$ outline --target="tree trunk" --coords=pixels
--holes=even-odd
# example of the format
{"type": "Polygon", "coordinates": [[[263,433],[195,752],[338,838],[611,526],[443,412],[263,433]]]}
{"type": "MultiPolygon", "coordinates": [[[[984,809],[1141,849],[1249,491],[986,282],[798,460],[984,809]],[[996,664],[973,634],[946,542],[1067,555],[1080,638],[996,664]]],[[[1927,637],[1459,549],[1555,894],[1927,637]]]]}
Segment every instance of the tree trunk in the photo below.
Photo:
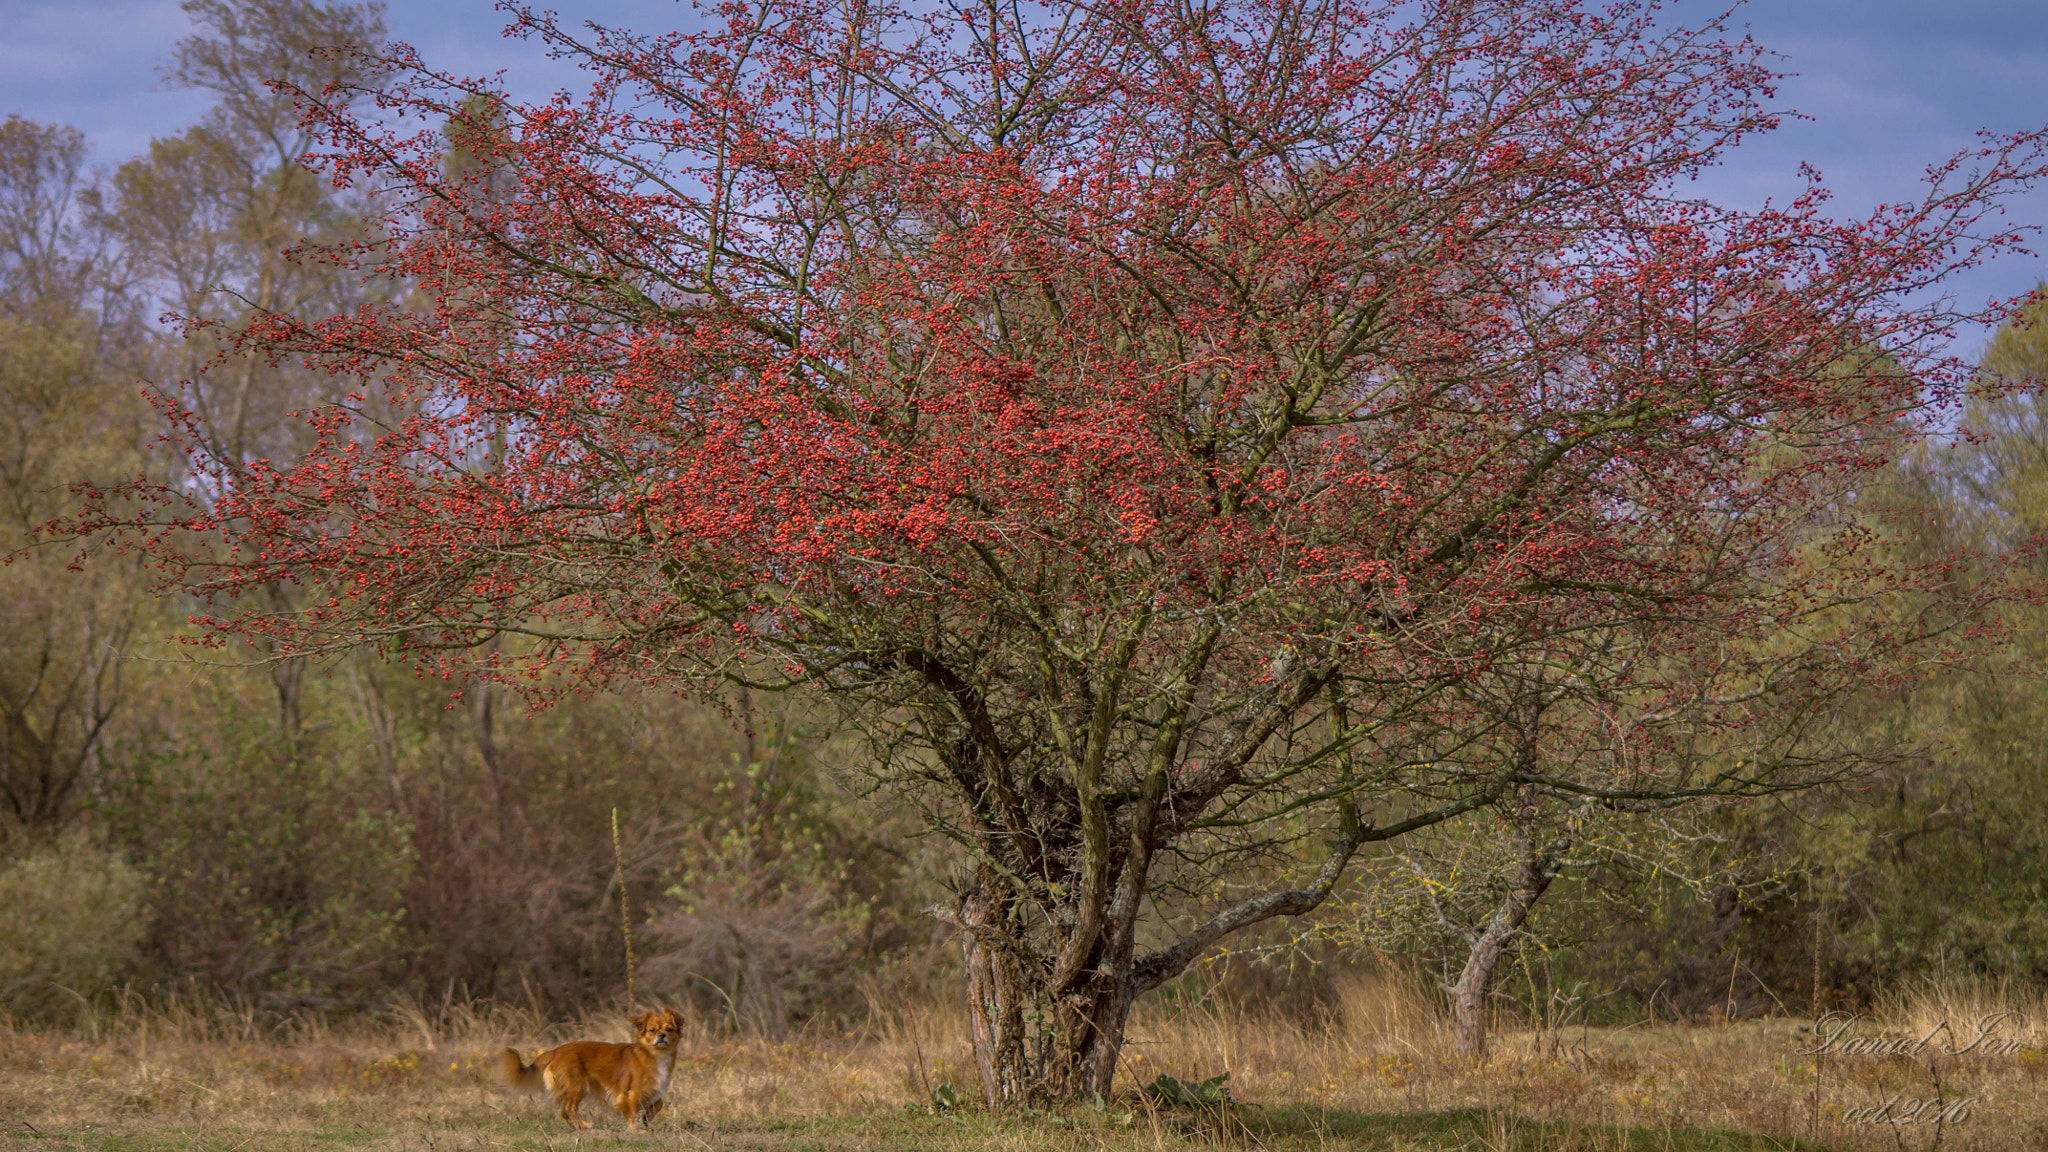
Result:
{"type": "Polygon", "coordinates": [[[1105,1099],[1109,1098],[1129,1016],[1142,985],[1129,973],[1097,972],[1087,987],[1057,999],[1021,963],[1006,930],[1008,891],[998,877],[984,876],[960,901],[959,912],[971,1032],[984,1099],[991,1108],[1043,1100],[1105,1099]]]}
{"type": "Polygon", "coordinates": [[[985,1102],[991,1107],[1025,1102],[1030,1096],[1035,1078],[1026,1037],[1026,1003],[1030,998],[1023,972],[1003,947],[1009,899],[1001,878],[983,872],[962,898],[958,909],[972,1039],[985,1102]]]}
{"type": "Polygon", "coordinates": [[[396,753],[396,730],[383,685],[368,650],[359,648],[354,654],[352,664],[354,684],[374,750],[393,797],[398,798],[402,792],[396,753]]]}
{"type": "Polygon", "coordinates": [[[1109,1099],[1131,1012],[1137,998],[1185,971],[1207,948],[1235,932],[1276,917],[1304,915],[1318,907],[1338,883],[1351,856],[1369,837],[1348,797],[1340,800],[1338,836],[1329,855],[1306,888],[1268,892],[1223,908],[1169,945],[1138,954],[1137,925],[1156,845],[1157,819],[1168,782],[1164,769],[1149,773],[1123,849],[1102,862],[1109,881],[1069,887],[1071,903],[1052,914],[1059,927],[1036,950],[1027,938],[1026,906],[1005,874],[984,864],[955,908],[935,911],[961,931],[972,1035],[986,1100],[991,1107],[1035,1100],[1109,1099]],[[1090,889],[1097,909],[1089,915],[1090,889]]]}
{"type": "Polygon", "coordinates": [[[1462,1056],[1476,1061],[1485,1058],[1487,1046],[1484,1012],[1487,994],[1498,964],[1506,948],[1552,880],[1568,842],[1560,838],[1539,849],[1526,846],[1513,884],[1480,932],[1472,938],[1468,959],[1457,982],[1447,989],[1451,999],[1456,1043],[1462,1056]]]}
{"type": "Polygon", "coordinates": [[[473,733],[488,789],[497,831],[502,840],[507,834],[506,799],[499,747],[496,740],[494,687],[487,682],[479,680],[465,689],[470,693],[473,733]]]}
{"type": "Polygon", "coordinates": [[[1137,986],[1129,978],[1119,979],[1094,997],[1083,1019],[1083,1034],[1077,1038],[1078,1074],[1073,1086],[1075,1093],[1085,1098],[1107,1101],[1110,1096],[1130,1013],[1137,996],[1137,986]]]}

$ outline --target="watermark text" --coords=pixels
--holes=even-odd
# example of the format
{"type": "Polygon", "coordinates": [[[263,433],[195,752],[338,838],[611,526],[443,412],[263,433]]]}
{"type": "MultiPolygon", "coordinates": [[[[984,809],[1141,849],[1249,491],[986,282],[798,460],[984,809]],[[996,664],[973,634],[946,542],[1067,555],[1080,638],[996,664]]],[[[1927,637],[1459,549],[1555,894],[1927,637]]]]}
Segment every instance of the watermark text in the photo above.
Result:
{"type": "Polygon", "coordinates": [[[1834,1011],[1821,1016],[1814,1024],[1812,1045],[1794,1050],[1800,1055],[1893,1056],[1919,1056],[1931,1052],[1943,1055],[2016,1056],[2031,1046],[2027,1040],[2010,1032],[2021,1014],[2013,1011],[1988,1012],[1966,1026],[1956,1027],[1944,1019],[1921,1035],[1851,1034],[1852,1029],[1866,1017],[1853,1013],[1834,1011]]]}
{"type": "Polygon", "coordinates": [[[1841,1117],[1843,1124],[1939,1124],[1954,1125],[1967,1121],[1976,1098],[1944,1099],[1940,1097],[1903,1099],[1897,1093],[1880,1104],[1867,1107],[1845,1109],[1841,1117]]]}

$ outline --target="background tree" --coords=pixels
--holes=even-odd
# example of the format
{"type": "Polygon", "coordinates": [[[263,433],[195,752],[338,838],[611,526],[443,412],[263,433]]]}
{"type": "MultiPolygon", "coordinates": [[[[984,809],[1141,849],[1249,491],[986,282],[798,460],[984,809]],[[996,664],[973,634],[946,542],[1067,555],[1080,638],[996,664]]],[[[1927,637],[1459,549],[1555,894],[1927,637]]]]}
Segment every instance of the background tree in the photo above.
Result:
{"type": "Polygon", "coordinates": [[[24,552],[37,529],[67,509],[69,485],[90,480],[108,483],[140,472],[148,413],[132,386],[143,358],[122,351],[148,345],[126,299],[114,255],[90,223],[84,198],[95,189],[84,169],[85,141],[76,130],[10,117],[0,127],[0,553],[10,561],[0,576],[0,803],[10,824],[48,833],[76,816],[79,793],[90,785],[109,725],[127,696],[123,665],[142,622],[160,617],[132,560],[113,560],[73,580],[63,572],[69,557],[52,550],[24,552]]]}
{"type": "Polygon", "coordinates": [[[1979,364],[1980,380],[1962,423],[1974,436],[1955,447],[1956,458],[1944,468],[1931,470],[1936,477],[1945,477],[1960,487],[1959,512],[1977,524],[1987,543],[2003,551],[2038,552],[2048,531],[2048,420],[2043,420],[2043,399],[2048,387],[2048,283],[2038,287],[2032,299],[1999,328],[1979,364]]]}
{"type": "MultiPolygon", "coordinates": [[[[362,280],[292,254],[301,243],[337,243],[361,234],[366,206],[337,194],[301,161],[316,139],[300,119],[291,91],[344,83],[371,92],[376,79],[344,46],[377,47],[384,35],[381,4],[321,4],[305,0],[189,0],[182,6],[198,30],[175,45],[162,71],[167,84],[210,92],[216,101],[200,123],[151,147],[115,172],[106,221],[137,284],[161,312],[180,316],[186,338],[156,376],[205,432],[189,449],[207,457],[285,459],[306,442],[302,428],[285,414],[339,398],[332,380],[224,347],[217,331],[274,310],[340,310],[361,302],[362,280]]],[[[265,661],[276,695],[283,741],[294,744],[303,724],[304,662],[285,659],[265,661]]],[[[283,585],[266,589],[280,611],[293,604],[283,585]]]]}
{"type": "Polygon", "coordinates": [[[1984,352],[1957,440],[1903,462],[1897,486],[1929,513],[1918,547],[1975,552],[1985,567],[2007,564],[2025,572],[2029,596],[2003,606],[2001,642],[1962,667],[1854,702],[1842,721],[1913,745],[1917,754],[1899,760],[1855,792],[1799,813],[1827,831],[1819,838],[1774,822],[1766,827],[1788,844],[1802,847],[1829,906],[1798,910],[1828,920],[1827,957],[1834,983],[1848,996],[1868,1000],[1885,972],[1933,969],[1996,979],[2036,980],[2048,971],[2048,876],[2039,864],[2048,839],[2038,731],[2043,715],[2044,616],[2041,550],[2047,540],[2048,429],[2042,422],[2042,381],[2048,378],[2048,300],[2038,294],[1997,331],[1984,352]]]}
{"type": "MultiPolygon", "coordinates": [[[[974,861],[955,905],[989,1099],[1107,1093],[1132,1003],[1235,931],[1316,908],[1359,849],[1538,789],[1616,803],[1773,789],[1792,776],[1784,758],[1744,759],[1731,732],[1891,670],[1893,652],[1977,610],[1944,564],[1898,565],[1836,510],[1847,484],[1918,437],[1912,414],[1956,394],[1962,368],[1934,351],[1956,315],[1911,302],[1948,270],[2013,241],[1984,215],[2040,169],[2036,134],[1936,167],[1926,198],[1844,226],[1819,215],[1819,193],[1755,214],[1682,200],[1671,189],[1739,137],[1770,127],[1759,49],[1707,30],[1658,31],[1642,11],[1448,0],[1413,6],[992,7],[961,15],[765,6],[702,36],[571,38],[529,13],[523,26],[594,67],[593,99],[523,107],[399,57],[387,100],[505,151],[516,197],[449,170],[440,132],[403,136],[351,115],[347,87],[312,104],[337,177],[390,198],[382,229],[327,255],[415,285],[431,308],[258,309],[234,333],[233,354],[302,361],[356,390],[310,417],[311,444],[288,460],[202,452],[204,502],[172,490],[146,544],[229,633],[305,654],[375,641],[429,666],[552,691],[566,682],[720,683],[825,693],[869,741],[869,768],[974,861]],[[1641,637],[1629,691],[1683,712],[1655,772],[1583,772],[1598,760],[1419,756],[1491,727],[1467,689],[1495,668],[1617,631],[1641,637]],[[1218,900],[1218,882],[1327,842],[1296,881],[1218,900]],[[292,613],[227,598],[288,582],[317,590],[292,613]]],[[[205,444],[206,427],[173,410],[187,444],[205,444]]]]}

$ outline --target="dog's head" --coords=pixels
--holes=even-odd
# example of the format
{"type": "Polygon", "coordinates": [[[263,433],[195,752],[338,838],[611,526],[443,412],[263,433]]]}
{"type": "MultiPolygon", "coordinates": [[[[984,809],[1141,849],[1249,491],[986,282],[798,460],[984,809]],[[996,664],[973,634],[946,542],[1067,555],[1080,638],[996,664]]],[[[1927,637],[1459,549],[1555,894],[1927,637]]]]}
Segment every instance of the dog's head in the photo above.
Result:
{"type": "Polygon", "coordinates": [[[663,1008],[650,1010],[631,1018],[639,1042],[658,1051],[671,1048],[679,1039],[681,1022],[679,1016],[670,1009],[663,1008]]]}

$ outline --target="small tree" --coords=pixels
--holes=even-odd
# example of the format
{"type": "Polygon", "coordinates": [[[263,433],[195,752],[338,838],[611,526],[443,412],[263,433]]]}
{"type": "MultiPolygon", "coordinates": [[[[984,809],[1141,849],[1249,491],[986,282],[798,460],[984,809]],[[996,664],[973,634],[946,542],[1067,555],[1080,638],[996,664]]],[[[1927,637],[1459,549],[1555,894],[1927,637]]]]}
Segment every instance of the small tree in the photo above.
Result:
{"type": "Polygon", "coordinates": [[[1951,395],[1960,371],[1936,353],[1953,314],[1909,303],[1926,284],[2014,238],[1978,222],[2038,169],[2039,136],[2015,137],[1937,169],[1927,199],[1845,226],[1819,215],[1820,192],[1757,214],[1682,199],[1677,184],[1771,119],[1760,49],[1706,30],[1658,31],[1646,10],[1464,0],[1403,4],[993,4],[934,12],[767,1],[700,35],[572,37],[524,10],[518,27],[590,66],[591,96],[524,106],[400,56],[378,120],[351,115],[345,89],[309,102],[336,180],[376,186],[394,207],[380,237],[308,253],[415,285],[420,308],[258,312],[236,350],[306,360],[353,382],[355,397],[308,414],[319,443],[289,463],[218,456],[140,532],[182,588],[220,603],[208,626],[305,652],[374,641],[422,665],[548,690],[624,680],[824,693],[870,738],[874,776],[912,799],[973,863],[947,916],[963,932],[977,1052],[989,1101],[1108,1093],[1132,1003],[1235,931],[1316,908],[1357,850],[1535,788],[1614,802],[1771,788],[1782,765],[1727,756],[1713,733],[1816,697],[1802,686],[1879,676],[1898,641],[1930,631],[1895,609],[1946,569],[1869,563],[1866,534],[1827,513],[1842,487],[1919,435],[1912,414],[1951,395]],[[1631,690],[1689,702],[1684,771],[1655,778],[1583,774],[1575,763],[1439,755],[1493,725],[1464,690],[1494,669],[1618,631],[1641,637],[1631,690]],[[241,609],[235,595],[280,580],[320,589],[301,611],[241,609]],[[1225,898],[1222,880],[1286,873],[1314,849],[1299,880],[1225,898]],[[444,165],[442,125],[451,120],[475,164],[444,165]],[[222,537],[233,550],[212,561],[192,534],[222,537]],[[1786,629],[1830,636],[1771,650],[1786,629]]]}
{"type": "MultiPolygon", "coordinates": [[[[1897,596],[1880,605],[1824,597],[1826,611],[1765,621],[1754,631],[1700,636],[1677,620],[1637,621],[1650,627],[1590,628],[1560,634],[1503,655],[1444,691],[1462,706],[1437,708],[1389,727],[1374,761],[1417,763],[1404,782],[1410,788],[1483,776],[1492,765],[1518,764],[1517,783],[1483,811],[1437,826],[1429,835],[1391,846],[1367,864],[1362,906],[1321,919],[1317,936],[1346,943],[1412,942],[1416,935],[1455,937],[1455,977],[1445,983],[1457,1045],[1468,1058],[1485,1056],[1485,1007],[1501,960],[1509,956],[1537,904],[1567,871],[1605,863],[1680,875],[1705,869],[1698,817],[1720,802],[1859,778],[1899,758],[1901,740],[1846,727],[1835,718],[1849,693],[1872,682],[1873,672],[1940,655],[1955,607],[1973,596],[1932,583],[1937,595],[1897,596]]],[[[1819,539],[1853,528],[1897,546],[1902,524],[1877,514],[1884,476],[1859,474],[1856,499],[1807,527],[1819,539]]],[[[1853,565],[1809,556],[1803,574],[1869,590],[1871,575],[1896,572],[1869,543],[1853,565]]]]}

